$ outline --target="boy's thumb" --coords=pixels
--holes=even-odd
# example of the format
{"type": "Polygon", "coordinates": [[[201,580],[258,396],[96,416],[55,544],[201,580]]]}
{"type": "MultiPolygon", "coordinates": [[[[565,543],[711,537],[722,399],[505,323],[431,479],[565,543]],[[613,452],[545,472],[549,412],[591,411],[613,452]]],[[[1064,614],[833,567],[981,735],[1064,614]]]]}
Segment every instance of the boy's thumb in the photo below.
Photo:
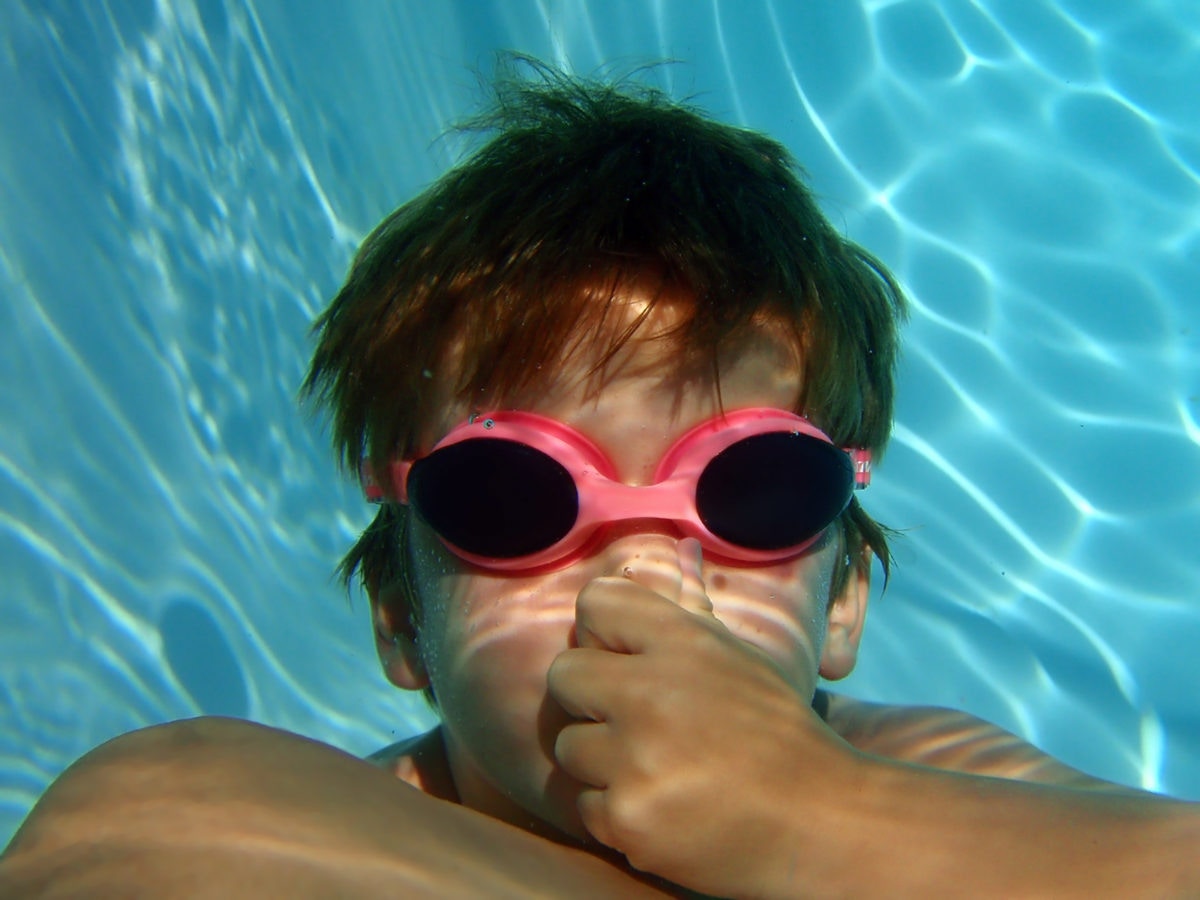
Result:
{"type": "Polygon", "coordinates": [[[703,578],[703,561],[702,546],[696,538],[688,537],[677,542],[677,549],[681,576],[678,603],[684,608],[699,615],[713,616],[713,606],[707,594],[703,578]]]}

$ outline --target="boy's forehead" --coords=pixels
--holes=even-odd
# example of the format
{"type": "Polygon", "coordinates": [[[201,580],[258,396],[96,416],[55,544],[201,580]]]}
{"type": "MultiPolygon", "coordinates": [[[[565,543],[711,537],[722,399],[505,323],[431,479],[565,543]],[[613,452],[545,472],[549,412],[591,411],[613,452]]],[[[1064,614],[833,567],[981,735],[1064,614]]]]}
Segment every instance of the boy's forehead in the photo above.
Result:
{"type": "Polygon", "coordinates": [[[770,406],[795,410],[802,392],[803,368],[799,347],[787,329],[764,321],[732,336],[721,345],[717,360],[718,384],[711,358],[699,356],[681,344],[679,324],[688,312],[685,304],[670,302],[656,304],[649,311],[634,297],[625,309],[623,327],[645,316],[630,335],[611,356],[612,341],[599,336],[584,337],[564,350],[558,359],[530,361],[535,370],[527,386],[514,391],[503,384],[474,398],[447,398],[425,439],[431,445],[474,413],[495,409],[517,409],[542,413],[564,421],[587,420],[597,408],[619,399],[623,413],[631,419],[653,418],[656,425],[664,414],[673,417],[685,410],[770,406]]]}

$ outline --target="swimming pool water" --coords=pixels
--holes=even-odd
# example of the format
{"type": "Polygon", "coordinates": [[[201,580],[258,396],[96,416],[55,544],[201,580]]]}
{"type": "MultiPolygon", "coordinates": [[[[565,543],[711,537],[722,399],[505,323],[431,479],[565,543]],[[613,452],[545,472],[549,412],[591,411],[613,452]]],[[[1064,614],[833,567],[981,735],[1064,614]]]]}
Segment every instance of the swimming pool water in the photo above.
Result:
{"type": "Polygon", "coordinates": [[[716,114],[783,139],[805,165],[832,219],[894,267],[913,295],[894,442],[866,499],[880,520],[905,529],[892,586],[874,602],[859,669],[845,687],[864,698],[961,706],[1017,731],[1068,762],[1110,779],[1200,799],[1200,557],[1200,104],[1200,6],[1189,0],[758,2],[565,2],[424,3],[48,2],[0,3],[0,620],[0,839],[5,841],[47,782],[87,748],[128,729],[201,712],[248,716],[364,753],[430,722],[418,699],[394,691],[376,669],[365,600],[346,601],[330,572],[370,512],[334,470],[323,429],[296,409],[311,320],[338,285],[357,241],[389,210],[437,176],[464,148],[442,132],[478,98],[473,68],[488,69],[495,49],[516,48],[584,72],[675,58],[646,77],[716,114]]]}

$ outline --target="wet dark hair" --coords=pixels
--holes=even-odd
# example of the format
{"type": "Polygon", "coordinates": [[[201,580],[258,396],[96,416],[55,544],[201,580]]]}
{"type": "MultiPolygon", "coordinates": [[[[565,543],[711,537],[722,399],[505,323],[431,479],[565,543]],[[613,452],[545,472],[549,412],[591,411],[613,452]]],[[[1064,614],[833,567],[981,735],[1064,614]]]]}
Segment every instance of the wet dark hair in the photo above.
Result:
{"type": "MultiPolygon", "coordinates": [[[[335,447],[344,466],[355,472],[365,455],[379,471],[386,460],[412,453],[448,404],[500,407],[552,381],[555,365],[575,352],[590,360],[602,391],[605,366],[637,327],[615,327],[614,303],[622,285],[653,272],[667,296],[688,298],[674,341],[678,369],[708,371],[717,385],[719,351],[763,324],[783,330],[803,364],[803,383],[794,405],[841,446],[871,447],[879,457],[891,432],[898,327],[906,311],[902,292],[882,263],[832,228],[803,182],[800,170],[783,145],[761,134],[719,123],[654,89],[629,80],[614,83],[571,77],[528,59],[508,59],[493,84],[493,104],[464,127],[489,138],[460,165],[387,217],[364,242],[339,293],[316,323],[317,346],[302,390],[331,412],[335,447]]],[[[388,502],[343,560],[339,570],[348,585],[357,573],[374,588],[408,576],[406,552],[409,509],[388,502]]],[[[887,530],[871,519],[855,499],[839,521],[847,565],[838,567],[831,595],[836,596],[853,566],[870,566],[869,548],[889,573],[887,530]]],[[[419,598],[409,590],[412,614],[419,619],[419,598]]]]}

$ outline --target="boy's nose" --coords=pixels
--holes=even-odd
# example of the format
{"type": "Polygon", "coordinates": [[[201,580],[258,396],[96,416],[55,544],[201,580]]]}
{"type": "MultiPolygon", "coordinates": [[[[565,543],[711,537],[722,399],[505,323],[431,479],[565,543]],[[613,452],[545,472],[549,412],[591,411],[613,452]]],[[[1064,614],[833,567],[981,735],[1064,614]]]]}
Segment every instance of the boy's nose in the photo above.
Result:
{"type": "MultiPolygon", "coordinates": [[[[621,521],[606,527],[602,535],[599,553],[606,558],[614,558],[660,552],[674,559],[676,543],[684,536],[674,523],[664,520],[647,518],[621,521]]],[[[614,573],[605,572],[605,574],[622,574],[618,571],[614,573]]]]}
{"type": "Polygon", "coordinates": [[[621,523],[605,535],[604,542],[598,554],[597,575],[628,578],[674,601],[679,595],[682,575],[678,554],[678,543],[682,536],[672,524],[654,520],[639,520],[621,523]]]}

